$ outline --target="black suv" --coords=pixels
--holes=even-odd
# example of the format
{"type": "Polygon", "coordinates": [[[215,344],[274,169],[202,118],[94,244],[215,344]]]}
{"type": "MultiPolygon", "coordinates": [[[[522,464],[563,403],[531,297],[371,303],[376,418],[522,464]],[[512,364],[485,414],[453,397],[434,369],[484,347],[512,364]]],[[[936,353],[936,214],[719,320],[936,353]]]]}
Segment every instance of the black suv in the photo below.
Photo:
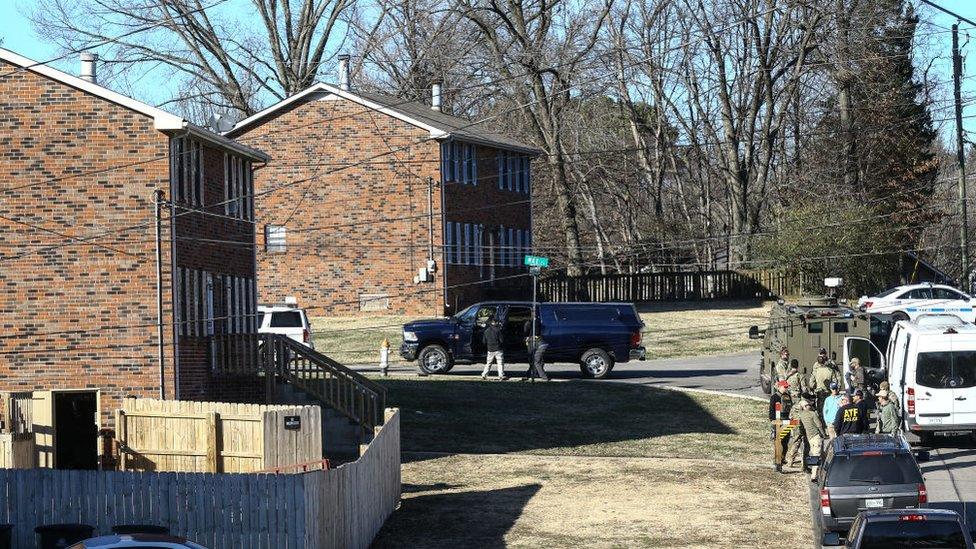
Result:
{"type": "Polygon", "coordinates": [[[852,524],[845,547],[852,549],[902,549],[924,547],[935,547],[949,549],[973,549],[973,543],[958,513],[948,510],[926,509],[916,510],[895,510],[869,511],[861,513],[852,524]]]}
{"type": "Polygon", "coordinates": [[[821,465],[816,480],[819,495],[820,519],[823,533],[847,531],[860,512],[881,509],[917,509],[927,505],[927,491],[918,465],[905,438],[888,435],[864,434],[860,435],[842,435],[832,440],[821,460],[821,465]]]}

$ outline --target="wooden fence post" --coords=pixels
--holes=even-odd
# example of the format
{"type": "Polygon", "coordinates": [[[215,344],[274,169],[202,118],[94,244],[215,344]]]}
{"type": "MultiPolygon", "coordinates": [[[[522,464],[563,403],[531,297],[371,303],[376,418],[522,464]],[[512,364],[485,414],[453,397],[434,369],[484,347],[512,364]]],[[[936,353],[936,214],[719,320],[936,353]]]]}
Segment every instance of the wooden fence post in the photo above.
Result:
{"type": "Polygon", "coordinates": [[[126,471],[127,457],[126,447],[127,433],[125,424],[126,420],[124,411],[120,409],[117,409],[115,415],[115,423],[117,446],[119,453],[119,467],[121,471],[126,471]]]}
{"type": "Polygon", "coordinates": [[[208,432],[207,445],[207,455],[208,471],[214,473],[218,472],[218,453],[217,442],[218,438],[217,434],[218,412],[209,412],[207,415],[207,428],[208,432]]]}

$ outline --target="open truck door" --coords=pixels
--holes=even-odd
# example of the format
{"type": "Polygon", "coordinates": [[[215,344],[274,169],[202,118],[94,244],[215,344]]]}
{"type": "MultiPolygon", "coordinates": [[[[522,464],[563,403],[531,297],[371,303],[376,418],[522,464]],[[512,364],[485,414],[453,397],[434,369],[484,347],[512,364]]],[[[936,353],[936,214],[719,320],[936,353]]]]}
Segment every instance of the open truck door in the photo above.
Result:
{"type": "Polygon", "coordinates": [[[865,372],[865,381],[867,385],[877,385],[883,380],[887,379],[887,368],[884,355],[869,338],[859,337],[844,337],[842,377],[846,388],[851,359],[858,358],[865,372]]]}

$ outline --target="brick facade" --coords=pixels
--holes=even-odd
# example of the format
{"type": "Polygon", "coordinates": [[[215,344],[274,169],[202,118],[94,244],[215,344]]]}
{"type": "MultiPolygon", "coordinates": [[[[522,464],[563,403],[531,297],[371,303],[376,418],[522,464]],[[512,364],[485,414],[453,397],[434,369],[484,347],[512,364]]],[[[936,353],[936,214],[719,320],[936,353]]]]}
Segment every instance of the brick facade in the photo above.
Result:
{"type": "MultiPolygon", "coordinates": [[[[228,134],[244,144],[273,152],[274,161],[256,173],[258,242],[263,244],[266,226],[285,226],[286,249],[282,252],[258,247],[258,270],[261,281],[260,300],[271,303],[293,295],[311,316],[389,313],[412,315],[452,314],[456,307],[517,287],[503,282],[488,285],[491,269],[446,262],[444,231],[448,222],[479,223],[493,228],[503,224],[531,230],[531,209],[527,194],[498,190],[496,148],[477,146],[478,185],[442,180],[442,140],[432,139],[429,131],[396,117],[323,90],[303,98],[228,134]],[[418,270],[425,267],[432,248],[437,270],[431,282],[414,283],[418,270]],[[365,296],[387,296],[370,302],[365,296]],[[433,182],[428,196],[428,179],[433,182]]],[[[512,268],[498,267],[495,276],[506,276],[512,268]]]]}
{"type": "MultiPolygon", "coordinates": [[[[112,428],[113,414],[123,396],[159,397],[162,375],[158,355],[154,191],[163,190],[167,198],[172,196],[169,155],[171,136],[155,128],[154,118],[50,77],[0,61],[0,244],[0,391],[31,391],[81,389],[99,390],[100,426],[112,428]]],[[[254,277],[253,226],[249,223],[198,214],[179,215],[174,226],[175,246],[168,222],[163,229],[164,369],[165,397],[175,398],[174,346],[181,348],[182,398],[220,398],[206,366],[207,355],[174,330],[172,266],[185,266],[254,277]],[[205,244],[182,236],[215,241],[205,244]]],[[[204,144],[207,204],[223,198],[223,138],[204,144]]]]}

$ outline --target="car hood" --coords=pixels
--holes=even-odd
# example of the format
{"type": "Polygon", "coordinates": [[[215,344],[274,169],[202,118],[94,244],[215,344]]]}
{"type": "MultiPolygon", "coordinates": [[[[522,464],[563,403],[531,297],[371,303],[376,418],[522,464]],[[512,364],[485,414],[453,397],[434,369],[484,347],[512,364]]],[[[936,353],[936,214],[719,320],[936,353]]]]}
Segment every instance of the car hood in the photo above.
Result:
{"type": "Polygon", "coordinates": [[[441,318],[439,319],[427,319],[414,321],[404,324],[403,328],[405,331],[409,331],[437,329],[441,329],[447,327],[452,326],[454,322],[452,318],[441,318]]]}

